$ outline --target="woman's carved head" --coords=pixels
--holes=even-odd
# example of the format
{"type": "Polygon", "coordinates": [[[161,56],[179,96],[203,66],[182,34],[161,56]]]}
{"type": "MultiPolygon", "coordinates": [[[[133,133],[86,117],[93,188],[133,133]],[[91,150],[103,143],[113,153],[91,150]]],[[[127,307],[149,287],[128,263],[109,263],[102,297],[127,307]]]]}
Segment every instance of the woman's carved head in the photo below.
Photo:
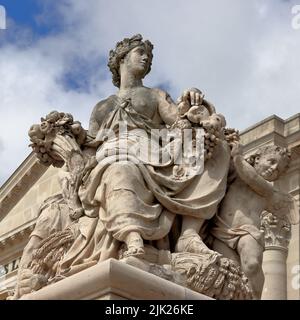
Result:
{"type": "Polygon", "coordinates": [[[109,55],[109,59],[108,66],[112,74],[112,81],[115,86],[120,87],[120,65],[128,53],[132,50],[137,47],[144,47],[145,51],[146,51],[149,58],[149,65],[148,69],[145,74],[145,75],[149,73],[151,69],[153,54],[152,55],[153,45],[149,40],[143,41],[142,35],[138,34],[130,38],[126,38],[116,44],[116,48],[110,51],[109,55]]]}

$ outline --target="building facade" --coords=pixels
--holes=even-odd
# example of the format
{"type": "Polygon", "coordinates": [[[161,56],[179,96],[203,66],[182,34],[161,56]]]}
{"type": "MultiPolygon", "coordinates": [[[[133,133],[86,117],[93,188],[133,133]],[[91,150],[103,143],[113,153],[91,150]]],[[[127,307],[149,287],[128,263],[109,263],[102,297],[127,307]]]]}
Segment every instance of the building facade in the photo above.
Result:
{"type": "MultiPolygon", "coordinates": [[[[0,189],[0,300],[6,298],[15,286],[17,271],[23,250],[35,225],[38,214],[38,209],[43,200],[52,195],[61,192],[57,177],[58,169],[51,167],[46,167],[39,163],[34,154],[30,154],[27,158],[0,189]]],[[[266,248],[264,255],[263,267],[265,275],[265,284],[263,292],[263,299],[300,299],[300,286],[299,225],[291,226],[285,221],[273,219],[266,211],[263,215],[266,248]]],[[[245,157],[251,155],[261,146],[273,144],[289,148],[292,158],[291,164],[287,172],[275,183],[280,190],[289,192],[299,203],[300,169],[300,114],[297,114],[285,121],[274,115],[252,126],[241,133],[241,142],[244,146],[245,157]]]]}

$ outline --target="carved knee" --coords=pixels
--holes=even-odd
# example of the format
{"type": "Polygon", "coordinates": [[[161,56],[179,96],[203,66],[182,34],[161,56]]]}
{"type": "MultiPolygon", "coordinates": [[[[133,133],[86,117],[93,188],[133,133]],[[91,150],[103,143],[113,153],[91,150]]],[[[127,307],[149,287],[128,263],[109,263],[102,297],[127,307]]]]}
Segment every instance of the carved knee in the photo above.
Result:
{"type": "Polygon", "coordinates": [[[124,170],[131,170],[134,166],[135,168],[135,164],[132,163],[128,161],[118,161],[120,162],[115,162],[110,165],[110,171],[115,171],[113,172],[117,173],[124,170]]]}
{"type": "Polygon", "coordinates": [[[261,261],[260,263],[259,259],[253,258],[248,258],[244,263],[243,268],[246,275],[254,275],[258,273],[261,268],[261,261]]]}

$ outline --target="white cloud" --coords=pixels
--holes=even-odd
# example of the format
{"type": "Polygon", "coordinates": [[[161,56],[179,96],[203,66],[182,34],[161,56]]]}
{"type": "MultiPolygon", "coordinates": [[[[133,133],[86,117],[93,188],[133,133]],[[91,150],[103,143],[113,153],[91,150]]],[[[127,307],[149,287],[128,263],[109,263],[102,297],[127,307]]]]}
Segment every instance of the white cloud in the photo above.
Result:
{"type": "Polygon", "coordinates": [[[89,114],[94,104],[114,92],[109,73],[104,63],[100,69],[100,61],[106,61],[109,50],[122,38],[138,33],[151,40],[155,46],[152,72],[145,81],[146,85],[152,86],[164,83],[170,84],[170,92],[175,100],[184,88],[194,86],[199,87],[216,106],[218,111],[226,116],[228,125],[242,129],[274,113],[281,117],[286,118],[298,112],[300,97],[300,30],[296,31],[291,28],[291,8],[294,1],[278,1],[256,0],[252,1],[232,0],[224,1],[182,0],[155,0],[151,1],[137,0],[117,0],[113,1],[95,0],[78,1],[74,0],[63,0],[53,5],[53,1],[44,0],[45,12],[37,19],[50,24],[56,21],[60,24],[61,30],[37,41],[32,39],[28,32],[20,33],[17,41],[8,42],[0,48],[0,116],[1,120],[0,135],[4,149],[0,155],[0,184],[13,172],[29,152],[27,133],[28,127],[51,109],[65,110],[72,113],[87,126],[89,114]],[[66,88],[62,81],[64,74],[80,69],[77,60],[95,67],[88,71],[88,84],[84,89],[75,91],[66,88]]]}

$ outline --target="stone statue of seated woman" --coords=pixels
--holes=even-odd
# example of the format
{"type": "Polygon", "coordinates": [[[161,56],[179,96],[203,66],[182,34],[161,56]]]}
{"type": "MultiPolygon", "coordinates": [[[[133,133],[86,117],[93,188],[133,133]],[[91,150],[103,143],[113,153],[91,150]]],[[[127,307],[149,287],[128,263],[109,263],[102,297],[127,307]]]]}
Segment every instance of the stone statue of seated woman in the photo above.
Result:
{"type": "Polygon", "coordinates": [[[205,99],[201,91],[194,88],[184,91],[176,104],[163,89],[144,87],[143,79],[151,70],[153,46],[150,41],[143,41],[141,34],[118,42],[115,49],[111,50],[108,64],[113,76],[113,83],[118,89],[116,93],[98,103],[91,114],[89,128],[87,132],[68,114],[53,112],[43,119],[41,124],[32,126],[29,133],[33,149],[41,161],[47,165],[64,166],[61,172],[62,194],[56,198],[51,198],[43,206],[34,231],[24,251],[19,272],[19,281],[14,298],[48,284],[62,279],[109,258],[121,259],[129,263],[141,261],[157,264],[162,271],[166,264],[174,274],[180,273],[185,277],[186,285],[199,292],[218,298],[251,298],[251,291],[239,265],[207,247],[199,232],[215,214],[219,204],[225,195],[230,161],[230,143],[235,132],[225,129],[226,122],[224,117],[216,112],[214,106],[205,99]]]}

